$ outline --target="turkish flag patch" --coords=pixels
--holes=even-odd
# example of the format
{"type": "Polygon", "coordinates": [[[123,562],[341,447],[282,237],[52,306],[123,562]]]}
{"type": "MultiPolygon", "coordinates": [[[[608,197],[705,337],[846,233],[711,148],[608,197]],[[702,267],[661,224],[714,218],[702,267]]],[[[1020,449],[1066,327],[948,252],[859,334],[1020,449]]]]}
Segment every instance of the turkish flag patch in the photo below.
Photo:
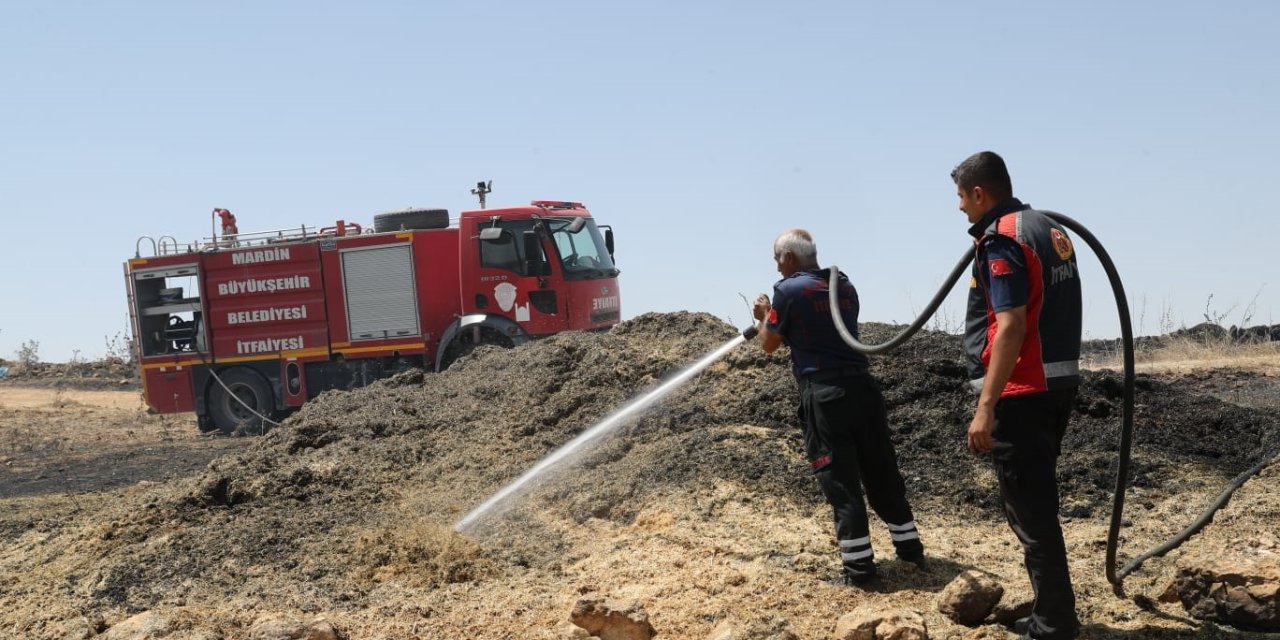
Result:
{"type": "Polygon", "coordinates": [[[769,324],[776,325],[778,317],[777,318],[777,313],[775,309],[770,309],[769,313],[767,317],[767,321],[769,324]]]}
{"type": "Polygon", "coordinates": [[[1013,269],[1007,260],[1002,258],[991,259],[989,263],[990,267],[990,271],[993,276],[1005,276],[1013,273],[1013,269]]]}

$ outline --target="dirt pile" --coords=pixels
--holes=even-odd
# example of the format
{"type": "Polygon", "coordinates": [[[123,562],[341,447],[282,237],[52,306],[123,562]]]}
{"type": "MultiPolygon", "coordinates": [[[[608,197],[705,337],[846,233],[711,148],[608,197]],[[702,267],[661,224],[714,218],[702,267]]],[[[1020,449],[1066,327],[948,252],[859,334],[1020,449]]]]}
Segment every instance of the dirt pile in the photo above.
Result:
{"type": "MultiPolygon", "coordinates": [[[[642,315],[603,334],[564,334],[508,351],[479,350],[440,375],[409,372],[362,389],[324,394],[245,451],[216,460],[195,476],[150,489],[123,492],[72,521],[37,523],[7,543],[0,559],[0,607],[17,610],[38,638],[84,611],[137,611],[221,602],[225,619],[250,624],[254,608],[332,613],[377,611],[437,620],[475,589],[507,590],[506,581],[528,569],[550,581],[584,560],[585,551],[569,539],[599,524],[643,531],[668,531],[666,542],[689,545],[697,522],[728,518],[742,508],[795,520],[825,510],[803,459],[795,414],[795,391],[785,356],[742,346],[529,494],[505,517],[488,522],[475,539],[453,533],[451,523],[549,453],[670,374],[731,339],[737,330],[706,314],[683,313],[642,315]],[[388,590],[419,590],[412,605],[388,590]]],[[[988,463],[963,449],[972,402],[956,336],[925,332],[891,356],[876,358],[873,371],[883,384],[902,468],[918,512],[961,522],[1002,522],[988,463]]],[[[1130,535],[1159,542],[1185,525],[1158,513],[1180,495],[1214,490],[1280,444],[1274,415],[1234,405],[1144,376],[1136,425],[1133,510],[1154,524],[1130,535]]],[[[1066,517],[1102,519],[1113,487],[1120,391],[1117,373],[1087,373],[1061,466],[1066,517]]],[[[763,547],[796,546],[798,553],[752,556],[769,571],[803,572],[826,580],[828,532],[818,534],[819,548],[783,542],[776,530],[746,522],[741,535],[760,535],[763,547]]],[[[543,623],[538,612],[555,608],[543,593],[511,598],[515,625],[543,623]]],[[[875,343],[897,328],[867,323],[862,338],[875,343]]],[[[641,562],[641,551],[617,547],[593,552],[641,562]]],[[[751,581],[745,568],[737,579],[730,574],[713,596],[751,581]]],[[[917,587],[940,587],[947,580],[930,578],[917,587]]]]}

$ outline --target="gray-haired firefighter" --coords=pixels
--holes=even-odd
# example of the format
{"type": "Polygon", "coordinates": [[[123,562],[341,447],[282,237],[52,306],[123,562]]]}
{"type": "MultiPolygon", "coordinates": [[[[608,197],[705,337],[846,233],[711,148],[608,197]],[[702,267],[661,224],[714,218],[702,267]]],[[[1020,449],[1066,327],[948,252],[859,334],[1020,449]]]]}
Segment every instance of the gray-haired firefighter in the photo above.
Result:
{"type": "MultiPolygon", "coordinates": [[[[775,284],[772,303],[767,295],[759,295],[752,308],[755,318],[764,322],[760,332],[761,347],[771,354],[784,341],[790,348],[793,369],[800,391],[806,453],[811,468],[833,509],[845,584],[864,585],[878,576],[872,547],[864,495],[874,511],[887,525],[897,556],[924,569],[925,557],[890,437],[884,400],[876,380],[870,375],[868,358],[846,345],[835,328],[829,306],[829,271],[819,268],[814,240],[806,230],[794,229],[781,234],[774,243],[774,260],[783,279],[775,284]]],[[[838,300],[843,321],[856,337],[859,306],[856,290],[842,272],[839,282],[838,300]]]]}

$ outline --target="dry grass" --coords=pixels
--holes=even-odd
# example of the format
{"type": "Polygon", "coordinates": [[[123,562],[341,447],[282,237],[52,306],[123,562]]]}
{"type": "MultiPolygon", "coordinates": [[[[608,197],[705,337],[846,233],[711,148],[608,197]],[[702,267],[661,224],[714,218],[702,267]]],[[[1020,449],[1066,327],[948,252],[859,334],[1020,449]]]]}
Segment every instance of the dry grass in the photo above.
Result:
{"type": "Polygon", "coordinates": [[[494,573],[495,568],[479,544],[438,523],[418,517],[405,522],[396,522],[363,531],[357,537],[353,546],[352,559],[357,577],[362,580],[381,582],[394,578],[416,586],[433,587],[479,579],[494,573]]]}
{"type": "MultiPolygon", "coordinates": [[[[1166,339],[1159,347],[1135,350],[1135,370],[1146,373],[1185,373],[1193,370],[1227,368],[1253,370],[1268,375],[1280,375],[1280,342],[1237,343],[1227,339],[1199,339],[1178,337],[1166,339]]],[[[1101,355],[1096,355],[1082,359],[1082,367],[1093,370],[1123,368],[1123,359],[1120,353],[1101,355]]]]}
{"type": "Polygon", "coordinates": [[[70,390],[59,388],[40,388],[16,386],[0,387],[0,406],[15,409],[29,409],[43,407],[57,408],[62,403],[73,403],[84,406],[108,409],[144,411],[145,407],[140,391],[104,391],[70,390]]]}

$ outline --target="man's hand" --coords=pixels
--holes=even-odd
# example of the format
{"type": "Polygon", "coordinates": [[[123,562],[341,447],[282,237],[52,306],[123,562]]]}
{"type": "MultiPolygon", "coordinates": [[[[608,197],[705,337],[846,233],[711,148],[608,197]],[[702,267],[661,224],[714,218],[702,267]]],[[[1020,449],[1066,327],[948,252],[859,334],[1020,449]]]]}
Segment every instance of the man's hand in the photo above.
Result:
{"type": "Polygon", "coordinates": [[[992,434],[994,427],[994,414],[992,410],[979,407],[968,429],[968,448],[971,453],[975,454],[988,452],[995,446],[992,434]]]}
{"type": "Polygon", "coordinates": [[[760,323],[760,330],[759,334],[761,347],[767,353],[773,353],[779,346],[782,342],[782,336],[772,331],[764,321],[771,311],[771,304],[768,296],[762,293],[755,301],[753,307],[753,314],[758,323],[760,323]]]}
{"type": "Polygon", "coordinates": [[[753,316],[758,321],[763,320],[767,315],[771,306],[769,297],[765,294],[760,294],[755,301],[753,308],[753,316]]]}

